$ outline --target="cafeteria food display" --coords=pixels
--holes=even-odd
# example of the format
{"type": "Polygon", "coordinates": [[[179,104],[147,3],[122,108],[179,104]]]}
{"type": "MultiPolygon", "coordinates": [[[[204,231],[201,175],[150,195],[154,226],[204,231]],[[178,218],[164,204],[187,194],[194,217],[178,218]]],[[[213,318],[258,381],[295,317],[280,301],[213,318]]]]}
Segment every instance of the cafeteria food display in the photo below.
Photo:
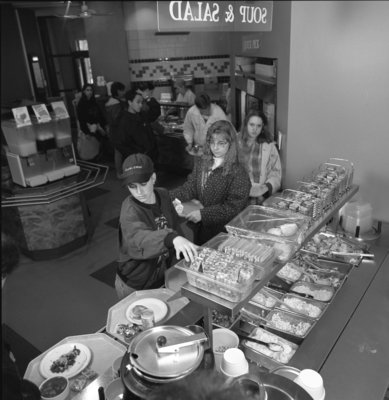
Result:
{"type": "Polygon", "coordinates": [[[262,354],[271,359],[280,363],[284,364],[288,363],[298,348],[298,345],[287,340],[260,327],[256,327],[250,334],[249,336],[256,339],[269,343],[276,343],[281,345],[282,349],[281,351],[276,351],[270,350],[267,346],[249,341],[243,341],[243,345],[252,349],[257,352],[262,354]]]}
{"type": "Polygon", "coordinates": [[[183,261],[176,264],[176,268],[186,271],[188,280],[191,285],[226,299],[232,302],[238,302],[250,291],[255,279],[261,279],[264,275],[264,270],[244,260],[235,258],[233,255],[220,252],[207,247],[202,247],[199,252],[194,262],[190,263],[183,261]]]}
{"type": "Polygon", "coordinates": [[[304,238],[310,219],[301,215],[268,207],[254,205],[250,205],[244,210],[229,222],[226,226],[227,231],[235,235],[252,238],[266,239],[280,243],[292,243],[301,244],[304,238]]]}

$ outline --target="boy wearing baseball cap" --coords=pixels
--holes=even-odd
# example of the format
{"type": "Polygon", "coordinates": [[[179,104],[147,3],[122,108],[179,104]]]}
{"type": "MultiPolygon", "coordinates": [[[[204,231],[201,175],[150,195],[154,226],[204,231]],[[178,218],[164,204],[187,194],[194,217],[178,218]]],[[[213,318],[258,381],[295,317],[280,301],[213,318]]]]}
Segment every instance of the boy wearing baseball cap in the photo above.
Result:
{"type": "Polygon", "coordinates": [[[123,172],[121,176],[122,183],[128,188],[130,195],[122,202],[119,224],[119,251],[118,266],[115,285],[119,300],[137,290],[158,288],[164,284],[164,274],[167,268],[175,264],[181,255],[188,261],[193,261],[197,255],[197,246],[183,237],[179,222],[179,218],[166,189],[154,187],[156,179],[153,162],[147,155],[138,153],[127,157],[123,164],[123,172]]]}

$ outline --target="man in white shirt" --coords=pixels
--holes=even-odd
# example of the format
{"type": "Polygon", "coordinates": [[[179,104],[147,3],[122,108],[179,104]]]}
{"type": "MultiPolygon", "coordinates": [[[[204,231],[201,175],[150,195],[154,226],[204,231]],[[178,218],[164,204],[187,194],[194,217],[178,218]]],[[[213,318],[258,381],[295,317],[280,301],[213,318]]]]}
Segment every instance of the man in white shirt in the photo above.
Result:
{"type": "Polygon", "coordinates": [[[181,103],[185,103],[191,106],[195,104],[195,95],[191,89],[185,85],[185,83],[184,79],[180,78],[178,78],[175,82],[175,88],[178,94],[176,100],[176,102],[181,103]]]}
{"type": "Polygon", "coordinates": [[[200,156],[203,154],[202,149],[205,143],[207,130],[213,123],[219,120],[229,120],[221,107],[211,102],[211,100],[207,93],[203,92],[198,94],[195,99],[195,104],[189,108],[184,121],[183,130],[183,134],[187,144],[186,150],[187,150],[189,154],[200,156]]]}

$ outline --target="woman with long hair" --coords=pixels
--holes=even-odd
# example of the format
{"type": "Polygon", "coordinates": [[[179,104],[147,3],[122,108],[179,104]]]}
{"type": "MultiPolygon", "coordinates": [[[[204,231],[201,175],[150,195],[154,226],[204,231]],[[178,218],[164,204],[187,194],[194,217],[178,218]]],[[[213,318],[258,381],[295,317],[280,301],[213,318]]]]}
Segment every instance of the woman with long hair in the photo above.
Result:
{"type": "Polygon", "coordinates": [[[238,138],[239,152],[239,159],[246,168],[250,178],[252,185],[250,192],[250,204],[260,204],[268,197],[281,188],[281,184],[282,172],[280,159],[278,151],[267,128],[267,117],[263,112],[256,110],[250,110],[245,117],[240,134],[238,138]]]}
{"type": "Polygon", "coordinates": [[[251,185],[249,177],[245,169],[238,159],[237,137],[235,129],[229,121],[221,120],[213,123],[208,129],[202,157],[196,157],[193,171],[182,186],[171,191],[170,196],[173,201],[178,200],[183,203],[194,199],[200,207],[196,210],[190,212],[184,217],[189,221],[195,233],[195,243],[201,245],[219,233],[225,231],[224,226],[234,217],[247,206],[248,198],[251,185]]]}

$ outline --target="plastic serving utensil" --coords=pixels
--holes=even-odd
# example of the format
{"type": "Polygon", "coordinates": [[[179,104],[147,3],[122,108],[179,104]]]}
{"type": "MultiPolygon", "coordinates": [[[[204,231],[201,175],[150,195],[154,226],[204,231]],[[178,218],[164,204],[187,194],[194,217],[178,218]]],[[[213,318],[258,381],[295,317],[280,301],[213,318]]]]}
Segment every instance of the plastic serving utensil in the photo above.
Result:
{"type": "Polygon", "coordinates": [[[284,347],[280,343],[268,342],[262,341],[258,339],[236,332],[238,336],[242,339],[254,342],[265,346],[271,350],[271,351],[278,352],[283,351],[284,347]]]}

